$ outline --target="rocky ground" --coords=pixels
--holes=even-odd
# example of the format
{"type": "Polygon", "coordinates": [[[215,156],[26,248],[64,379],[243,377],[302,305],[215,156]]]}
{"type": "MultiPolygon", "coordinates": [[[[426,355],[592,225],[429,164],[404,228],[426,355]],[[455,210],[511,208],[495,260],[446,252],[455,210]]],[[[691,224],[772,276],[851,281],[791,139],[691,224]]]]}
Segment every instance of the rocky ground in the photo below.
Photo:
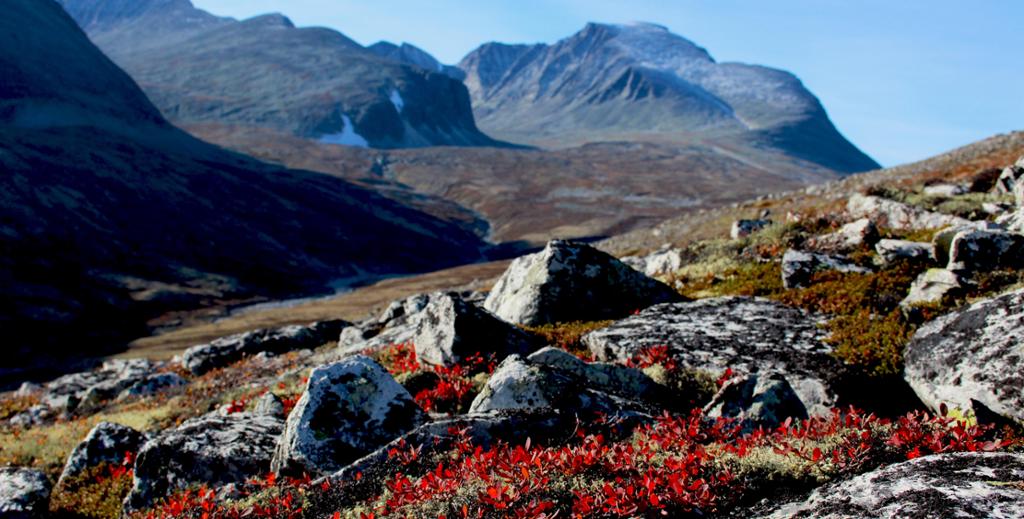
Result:
{"type": "Polygon", "coordinates": [[[27,384],[0,402],[0,512],[0,516],[151,517],[845,517],[1024,517],[1024,455],[1020,454],[1024,407],[1020,366],[1024,311],[1024,160],[1006,159],[1004,144],[970,158],[778,197],[732,211],[732,231],[659,248],[641,246],[671,226],[595,246],[552,240],[543,251],[514,260],[488,291],[432,292],[398,299],[371,318],[351,322],[339,319],[244,332],[197,345],[170,360],[121,359],[41,385],[27,384]],[[976,167],[998,161],[1004,168],[976,167]]]}

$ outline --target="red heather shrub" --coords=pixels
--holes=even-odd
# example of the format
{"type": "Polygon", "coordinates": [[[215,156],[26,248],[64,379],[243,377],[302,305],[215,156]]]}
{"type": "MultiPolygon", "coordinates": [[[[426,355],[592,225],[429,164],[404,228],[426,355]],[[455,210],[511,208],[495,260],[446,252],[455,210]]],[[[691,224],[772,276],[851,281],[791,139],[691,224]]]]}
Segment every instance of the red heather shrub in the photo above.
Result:
{"type": "MultiPolygon", "coordinates": [[[[479,373],[492,373],[497,368],[493,356],[486,358],[478,353],[451,367],[439,366],[429,367],[430,371],[438,376],[438,381],[431,387],[419,391],[413,396],[417,403],[426,411],[454,414],[468,407],[478,388],[472,378],[479,373]]],[[[427,367],[419,363],[414,347],[410,342],[391,346],[379,354],[382,364],[394,376],[407,375],[426,371],[427,367]]]]}

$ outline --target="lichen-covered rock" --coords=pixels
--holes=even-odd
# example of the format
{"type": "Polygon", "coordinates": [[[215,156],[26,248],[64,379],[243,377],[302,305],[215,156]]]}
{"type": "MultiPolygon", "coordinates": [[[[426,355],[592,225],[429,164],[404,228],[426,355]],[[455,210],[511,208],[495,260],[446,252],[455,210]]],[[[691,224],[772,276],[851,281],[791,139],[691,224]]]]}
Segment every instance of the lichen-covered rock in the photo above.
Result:
{"type": "Polygon", "coordinates": [[[254,414],[262,416],[269,416],[276,417],[281,419],[285,419],[285,409],[283,401],[273,393],[268,392],[260,397],[254,410],[254,414]]]}
{"type": "Polygon", "coordinates": [[[143,380],[153,372],[154,364],[146,359],[108,360],[97,370],[66,375],[46,384],[44,393],[41,397],[41,403],[59,413],[65,412],[86,411],[106,401],[115,399],[126,389],[143,380]]]}
{"type": "Polygon", "coordinates": [[[871,270],[856,265],[844,258],[814,253],[804,252],[791,249],[784,254],[782,261],[782,276],[784,288],[797,288],[807,286],[811,281],[814,274],[822,271],[833,270],[844,272],[850,272],[867,273],[871,270]]]}
{"type": "Polygon", "coordinates": [[[943,404],[964,410],[972,409],[972,400],[979,402],[997,414],[1020,422],[1024,421],[1024,330],[1024,290],[1019,290],[999,297],[982,301],[923,325],[915,334],[905,350],[905,379],[925,404],[936,410],[943,404]]]}
{"type": "Polygon", "coordinates": [[[831,253],[843,253],[851,251],[865,245],[870,246],[875,244],[880,238],[879,230],[872,220],[868,218],[863,218],[844,225],[838,230],[832,233],[816,237],[811,240],[808,246],[815,251],[831,253]]]}
{"type": "Polygon", "coordinates": [[[684,265],[683,250],[675,248],[669,248],[656,251],[646,256],[634,256],[621,258],[621,261],[632,267],[636,270],[652,277],[665,275],[673,273],[681,269],[684,265]]]}
{"type": "Polygon", "coordinates": [[[527,354],[540,346],[537,340],[519,328],[470,303],[466,302],[456,293],[439,293],[432,295],[418,322],[417,331],[413,341],[418,359],[429,364],[451,366],[475,354],[492,355],[499,361],[510,354],[527,354]]]}
{"type": "Polygon", "coordinates": [[[170,389],[187,385],[188,381],[176,373],[156,373],[148,376],[137,382],[123,392],[121,396],[150,396],[170,389]]]}
{"type": "Polygon", "coordinates": [[[1024,517],[1024,492],[1018,484],[1024,479],[1024,455],[1009,453],[957,453],[923,457],[889,466],[843,481],[827,485],[814,491],[806,501],[784,505],[765,517],[769,519],[846,519],[962,518],[1012,519],[1024,517]]]}
{"type": "Polygon", "coordinates": [[[907,308],[918,305],[924,305],[941,302],[948,295],[954,295],[964,288],[964,282],[958,274],[945,269],[929,269],[919,275],[917,279],[912,283],[909,294],[901,303],[902,307],[907,308]]]}
{"type": "Polygon", "coordinates": [[[0,467],[0,518],[7,519],[26,519],[49,517],[48,508],[49,499],[52,488],[45,474],[36,470],[14,467],[0,467]]]}
{"type": "Polygon", "coordinates": [[[307,325],[295,325],[274,329],[262,329],[217,339],[207,344],[191,347],[182,355],[182,365],[194,374],[201,375],[214,369],[226,366],[252,355],[267,352],[278,354],[301,349],[313,349],[335,340],[343,328],[349,325],[347,321],[339,320],[317,322],[307,325]]]}
{"type": "Polygon", "coordinates": [[[1021,176],[1024,176],[1024,164],[1020,164],[1018,160],[1018,164],[1007,166],[1001,173],[996,183],[996,191],[1002,193],[1013,193],[1016,186],[1021,176]]]}
{"type": "Polygon", "coordinates": [[[664,398],[663,388],[642,371],[617,364],[598,362],[587,362],[561,349],[553,347],[546,347],[528,356],[527,361],[559,370],[581,380],[586,387],[628,399],[646,402],[654,402],[664,398]]]}
{"type": "Polygon", "coordinates": [[[848,200],[847,211],[856,218],[866,217],[870,218],[882,227],[901,230],[913,230],[934,229],[950,226],[967,224],[969,221],[959,217],[928,211],[891,200],[878,197],[855,194],[848,200]]]}
{"type": "Polygon", "coordinates": [[[952,226],[938,231],[934,236],[932,242],[933,251],[932,256],[936,263],[941,266],[946,266],[950,260],[950,254],[952,243],[956,236],[964,232],[977,231],[1003,231],[1004,229],[1000,224],[984,221],[978,221],[969,223],[962,225],[952,226]]]}
{"type": "Polygon", "coordinates": [[[751,375],[733,378],[725,384],[705,408],[706,415],[710,417],[738,418],[747,428],[763,427],[767,429],[775,429],[788,418],[799,419],[809,418],[807,410],[784,376],[777,374],[751,375]]]}
{"type": "Polygon", "coordinates": [[[735,240],[746,237],[752,234],[760,231],[772,224],[772,220],[760,219],[754,220],[738,220],[733,222],[730,232],[730,237],[735,240]]]}
{"type": "Polygon", "coordinates": [[[822,320],[807,313],[769,300],[743,297],[708,298],[690,303],[658,305],[603,329],[589,333],[582,339],[597,360],[627,362],[652,347],[667,346],[669,354],[681,367],[721,374],[728,369],[739,375],[767,372],[781,373],[785,376],[811,414],[827,413],[835,398],[832,380],[843,369],[831,355],[832,348],[824,342],[826,334],[820,327],[822,320]]]}
{"type": "Polygon", "coordinates": [[[508,322],[527,325],[608,319],[620,317],[655,304],[682,300],[680,296],[668,286],[641,273],[609,255],[587,245],[567,241],[553,240],[541,252],[516,259],[501,277],[485,302],[485,308],[508,322]]]}
{"type": "Polygon", "coordinates": [[[925,195],[939,197],[954,197],[962,195],[968,192],[967,186],[955,184],[947,184],[943,183],[926,186],[923,191],[925,195]]]}
{"type": "Polygon", "coordinates": [[[470,408],[470,413],[553,410],[592,417],[600,415],[616,419],[623,415],[631,415],[652,410],[641,403],[623,396],[609,393],[604,391],[595,384],[591,385],[586,378],[572,371],[564,370],[539,362],[534,362],[515,355],[506,358],[498,367],[483,390],[474,400],[470,408]]]}
{"type": "Polygon", "coordinates": [[[339,354],[348,355],[369,351],[378,351],[394,344],[404,344],[412,341],[418,329],[419,319],[424,315],[424,310],[430,301],[430,296],[426,294],[419,294],[401,300],[392,302],[382,313],[378,318],[372,319],[343,329],[340,335],[338,346],[339,354]]]}
{"type": "Polygon", "coordinates": [[[1018,268],[1024,264],[1024,235],[997,230],[969,230],[956,233],[950,245],[947,270],[958,272],[984,272],[992,269],[1007,268],[1018,268]]]}
{"type": "Polygon", "coordinates": [[[355,356],[331,365],[318,367],[311,372],[305,391],[288,417],[285,430],[277,446],[273,462],[273,472],[294,475],[302,474],[325,475],[334,472],[427,421],[427,416],[404,388],[400,385],[377,363],[365,356],[355,356]]]}
{"type": "Polygon", "coordinates": [[[127,455],[135,455],[146,440],[143,434],[127,426],[106,422],[101,422],[93,428],[83,441],[74,449],[65,464],[60,480],[75,476],[90,468],[104,463],[114,465],[121,464],[125,459],[127,455]]]}
{"type": "Polygon", "coordinates": [[[283,429],[283,420],[268,416],[256,416],[245,413],[238,413],[227,416],[207,415],[187,421],[178,427],[164,432],[144,444],[136,459],[133,487],[125,502],[125,511],[134,511],[152,505],[154,501],[176,490],[202,484],[215,488],[232,483],[240,483],[263,476],[269,472],[275,445],[283,429]]]}
{"type": "Polygon", "coordinates": [[[882,239],[875,245],[875,249],[881,259],[885,263],[890,263],[901,260],[905,261],[926,262],[932,260],[933,247],[931,243],[917,242],[904,240],[882,239]]]}

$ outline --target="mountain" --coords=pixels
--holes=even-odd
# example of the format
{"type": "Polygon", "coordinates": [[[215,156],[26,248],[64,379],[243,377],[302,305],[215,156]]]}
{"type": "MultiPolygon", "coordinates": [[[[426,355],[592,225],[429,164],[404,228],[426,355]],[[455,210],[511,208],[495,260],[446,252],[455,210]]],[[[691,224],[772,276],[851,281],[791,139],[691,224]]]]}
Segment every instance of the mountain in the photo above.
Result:
{"type": "Polygon", "coordinates": [[[285,16],[273,14],[242,21],[218,18],[196,8],[187,0],[60,0],[99,47],[134,78],[164,114],[175,124],[218,122],[266,127],[303,137],[343,144],[389,148],[443,145],[498,145],[475,126],[468,93],[461,82],[434,68],[428,69],[380,56],[336,31],[322,28],[297,28],[285,16]]]}
{"type": "Polygon", "coordinates": [[[511,142],[549,146],[570,146],[599,141],[705,141],[728,142],[760,148],[773,148],[839,172],[851,172],[875,169],[879,165],[846,140],[834,127],[818,99],[789,72],[753,65],[716,62],[706,50],[656,24],[611,25],[591,23],[578,33],[552,45],[510,45],[494,43],[483,45],[466,56],[458,66],[465,72],[477,122],[486,133],[511,142]]]}
{"type": "Polygon", "coordinates": [[[0,25],[5,40],[0,49],[0,220],[0,324],[10,359],[0,371],[0,379],[27,370],[58,367],[69,357],[104,353],[149,330],[149,320],[176,310],[321,292],[340,284],[374,276],[430,270],[480,259],[483,244],[470,226],[433,217],[335,177],[269,165],[197,140],[168,123],[129,77],[101,53],[54,0],[8,0],[0,25]]]}
{"type": "Polygon", "coordinates": [[[394,61],[416,66],[424,69],[443,73],[457,80],[461,81],[465,79],[465,73],[457,67],[442,64],[432,55],[416,46],[406,43],[399,45],[385,41],[381,41],[367,47],[371,52],[394,61]]]}

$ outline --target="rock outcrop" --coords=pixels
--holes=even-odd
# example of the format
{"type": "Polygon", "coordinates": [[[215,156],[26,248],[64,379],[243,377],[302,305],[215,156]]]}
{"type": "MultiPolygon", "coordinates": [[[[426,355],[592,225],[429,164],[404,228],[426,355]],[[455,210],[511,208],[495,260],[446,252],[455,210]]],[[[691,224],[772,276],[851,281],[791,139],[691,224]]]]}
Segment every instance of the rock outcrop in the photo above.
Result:
{"type": "Polygon", "coordinates": [[[621,258],[621,261],[650,277],[662,276],[676,272],[684,266],[683,250],[675,248],[668,248],[659,250],[642,257],[634,256],[621,258]]]}
{"type": "Polygon", "coordinates": [[[878,228],[870,218],[862,218],[853,222],[845,224],[835,232],[813,238],[808,246],[813,250],[828,253],[844,253],[852,251],[863,246],[871,246],[878,242],[880,237],[878,228]]]}
{"type": "Polygon", "coordinates": [[[895,201],[875,196],[868,196],[856,194],[849,198],[846,210],[855,218],[870,218],[882,227],[901,230],[913,230],[934,229],[950,226],[970,224],[970,221],[959,217],[928,211],[895,201]]]}
{"type": "Polygon", "coordinates": [[[144,359],[106,361],[98,370],[66,375],[46,384],[41,400],[42,404],[56,412],[73,412],[77,410],[86,410],[118,397],[121,393],[146,379],[154,369],[153,363],[144,359]]]}
{"type": "Polygon", "coordinates": [[[182,358],[182,365],[196,375],[201,375],[214,369],[226,366],[249,356],[265,352],[277,354],[303,349],[313,349],[333,341],[338,337],[342,329],[350,324],[340,319],[313,323],[305,326],[295,325],[274,329],[257,330],[218,339],[208,344],[195,346],[186,350],[182,358]]]}
{"type": "Polygon", "coordinates": [[[0,467],[0,517],[7,519],[28,519],[49,517],[48,504],[52,487],[44,473],[36,470],[12,467],[0,467]]]}
{"type": "Polygon", "coordinates": [[[588,245],[553,239],[542,252],[518,258],[514,261],[499,280],[485,302],[485,308],[505,320],[518,324],[529,325],[619,318],[655,304],[682,300],[680,296],[668,286],[640,273],[615,258],[588,245]]]}
{"type": "Polygon", "coordinates": [[[832,348],[824,343],[825,333],[819,326],[820,320],[802,311],[763,299],[740,297],[725,297],[708,299],[687,303],[658,305],[606,328],[589,333],[582,339],[597,360],[627,362],[652,347],[667,346],[669,355],[685,368],[707,371],[719,374],[730,368],[738,375],[767,372],[780,373],[785,376],[811,414],[827,412],[835,398],[830,380],[843,370],[831,354],[832,348]]]}
{"type": "Polygon", "coordinates": [[[775,429],[788,418],[799,420],[808,418],[807,410],[784,376],[777,374],[766,374],[736,377],[725,384],[705,408],[706,416],[738,419],[748,429],[760,427],[767,429],[775,429]]]}
{"type": "Polygon", "coordinates": [[[912,283],[909,294],[901,303],[902,307],[907,308],[917,305],[937,303],[941,302],[946,295],[953,296],[965,287],[965,282],[959,275],[946,269],[929,269],[924,272],[912,283]]]}
{"type": "Polygon", "coordinates": [[[264,476],[269,471],[275,444],[283,429],[283,421],[273,417],[236,413],[226,416],[207,415],[187,421],[178,427],[164,432],[144,444],[136,459],[133,487],[125,502],[125,511],[139,510],[151,505],[156,500],[176,490],[203,483],[213,489],[222,486],[264,476]]]}
{"type": "Polygon", "coordinates": [[[905,353],[905,379],[925,404],[937,411],[942,404],[966,411],[982,405],[998,415],[1020,422],[1024,421],[1024,380],[1021,376],[1024,352],[1024,290],[1019,290],[999,297],[978,302],[966,308],[938,318],[922,326],[907,346],[905,353]]]}
{"type": "Polygon", "coordinates": [[[418,359],[429,364],[451,366],[477,353],[483,356],[493,355],[497,361],[511,354],[527,354],[540,346],[537,340],[520,329],[498,318],[489,312],[465,301],[456,293],[440,293],[432,295],[419,320],[413,342],[418,359]]]}
{"type": "Polygon", "coordinates": [[[1024,516],[1024,493],[1016,483],[1024,480],[1024,455],[1005,453],[959,453],[928,456],[892,465],[843,481],[827,485],[814,491],[806,501],[782,506],[764,519],[839,519],[848,518],[877,519],[893,519],[915,517],[980,517],[1010,519],[1024,516]]]}
{"type": "Polygon", "coordinates": [[[106,422],[101,422],[93,428],[87,436],[72,452],[67,461],[60,477],[60,481],[73,477],[90,468],[104,463],[114,465],[123,463],[127,456],[134,456],[147,439],[143,434],[127,426],[106,422]]]}
{"type": "Polygon", "coordinates": [[[951,271],[972,273],[1004,268],[1018,268],[1024,264],[1024,235],[998,230],[965,230],[957,233],[949,244],[949,261],[946,268],[951,271]]]}
{"type": "Polygon", "coordinates": [[[906,240],[882,239],[875,245],[875,249],[881,259],[885,263],[891,263],[902,260],[905,261],[924,262],[932,260],[933,246],[929,243],[908,241],[906,240]]]}
{"type": "Polygon", "coordinates": [[[311,372],[305,391],[288,417],[284,432],[277,445],[272,468],[277,473],[299,476],[304,473],[315,475],[327,475],[368,454],[425,422],[427,417],[408,392],[400,385],[377,363],[365,356],[356,356],[331,365],[318,367],[311,372]]]}
{"type": "Polygon", "coordinates": [[[807,286],[811,281],[815,273],[831,270],[850,273],[869,273],[870,269],[858,266],[845,258],[801,251],[790,249],[784,255],[782,259],[782,276],[784,288],[798,288],[807,286]]]}
{"type": "Polygon", "coordinates": [[[419,294],[401,300],[392,302],[382,313],[378,318],[365,321],[343,329],[338,342],[338,349],[340,354],[351,354],[378,351],[391,345],[407,343],[412,341],[417,331],[419,322],[430,299],[430,295],[424,294],[419,294]]]}

